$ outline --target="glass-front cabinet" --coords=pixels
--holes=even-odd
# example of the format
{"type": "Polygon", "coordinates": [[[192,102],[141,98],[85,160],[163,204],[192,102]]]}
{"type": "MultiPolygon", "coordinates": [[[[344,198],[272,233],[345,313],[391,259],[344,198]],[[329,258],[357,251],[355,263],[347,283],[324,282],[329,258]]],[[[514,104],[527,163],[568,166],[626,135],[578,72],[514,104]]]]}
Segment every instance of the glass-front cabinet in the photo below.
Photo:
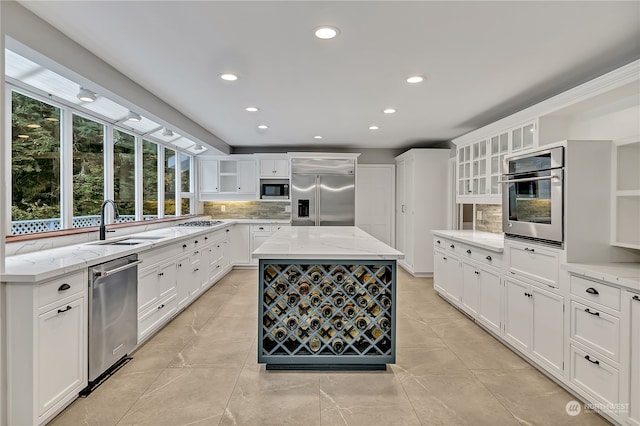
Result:
{"type": "Polygon", "coordinates": [[[492,135],[485,139],[480,139],[457,147],[457,203],[469,203],[500,204],[502,190],[501,186],[502,160],[506,154],[523,151],[537,146],[537,121],[530,121],[492,135]]]}

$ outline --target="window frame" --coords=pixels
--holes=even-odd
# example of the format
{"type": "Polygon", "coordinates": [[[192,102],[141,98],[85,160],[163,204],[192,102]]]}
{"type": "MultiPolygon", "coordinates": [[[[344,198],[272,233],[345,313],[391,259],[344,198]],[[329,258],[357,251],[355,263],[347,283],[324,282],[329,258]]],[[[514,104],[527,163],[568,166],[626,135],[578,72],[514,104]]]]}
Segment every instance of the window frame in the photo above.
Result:
{"type": "MultiPolygon", "coordinates": [[[[61,164],[60,183],[60,230],[55,231],[20,234],[11,234],[13,219],[11,212],[12,201],[13,176],[0,186],[7,195],[5,223],[0,224],[6,231],[7,239],[33,239],[59,235],[65,233],[94,232],[96,227],[73,228],[73,115],[97,122],[105,127],[103,160],[104,164],[104,199],[114,199],[114,167],[113,134],[115,130],[134,136],[135,186],[135,221],[122,224],[129,225],[145,221],[143,211],[143,194],[142,190],[143,178],[142,143],[146,140],[157,145],[158,149],[157,159],[158,202],[157,220],[167,219],[164,213],[164,156],[165,148],[173,150],[178,158],[184,154],[190,158],[190,192],[175,191],[176,214],[171,216],[173,220],[195,214],[194,169],[196,163],[194,155],[174,145],[163,142],[150,134],[158,130],[157,128],[144,134],[127,127],[125,121],[115,123],[104,117],[81,108],[81,106],[68,102],[9,78],[4,82],[5,124],[8,136],[12,132],[12,97],[14,92],[60,109],[60,160],[61,164]],[[181,212],[182,193],[191,199],[189,212],[181,212]]],[[[8,145],[5,166],[10,171],[12,167],[12,137],[7,136],[8,145]]],[[[179,161],[176,161],[176,188],[181,189],[180,180],[181,174],[179,161]]],[[[113,225],[113,215],[108,208],[105,223],[113,225]]]]}

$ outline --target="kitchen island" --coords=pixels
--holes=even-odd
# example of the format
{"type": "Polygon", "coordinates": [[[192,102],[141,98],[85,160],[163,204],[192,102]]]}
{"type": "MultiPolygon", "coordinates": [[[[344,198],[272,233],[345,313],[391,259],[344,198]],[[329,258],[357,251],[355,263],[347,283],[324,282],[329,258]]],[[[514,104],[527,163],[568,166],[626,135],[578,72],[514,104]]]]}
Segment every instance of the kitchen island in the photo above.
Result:
{"type": "Polygon", "coordinates": [[[403,258],[403,254],[356,227],[347,226],[297,227],[281,228],[252,253],[259,261],[258,362],[267,364],[267,369],[385,369],[387,363],[395,363],[396,260],[403,258]]]}

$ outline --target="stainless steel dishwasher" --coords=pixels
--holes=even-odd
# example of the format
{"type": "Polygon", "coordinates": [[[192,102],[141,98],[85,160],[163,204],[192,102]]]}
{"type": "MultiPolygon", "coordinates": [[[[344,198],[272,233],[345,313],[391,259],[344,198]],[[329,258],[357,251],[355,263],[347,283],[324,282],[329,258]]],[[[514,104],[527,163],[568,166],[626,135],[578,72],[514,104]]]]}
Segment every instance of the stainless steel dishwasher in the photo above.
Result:
{"type": "Polygon", "coordinates": [[[138,261],[137,254],[125,257],[94,266],[89,271],[89,348],[88,373],[89,385],[83,394],[89,393],[107,377],[108,373],[120,365],[137,343],[137,268],[142,261],[138,261]]]}

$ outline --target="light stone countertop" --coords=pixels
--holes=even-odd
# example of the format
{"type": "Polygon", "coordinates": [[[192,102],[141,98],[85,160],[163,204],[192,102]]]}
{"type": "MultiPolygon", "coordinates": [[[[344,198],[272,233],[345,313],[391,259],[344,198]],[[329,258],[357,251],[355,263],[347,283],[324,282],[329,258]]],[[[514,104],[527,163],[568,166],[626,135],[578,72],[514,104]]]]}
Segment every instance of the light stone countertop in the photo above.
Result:
{"type": "Polygon", "coordinates": [[[463,243],[465,243],[496,252],[502,253],[504,249],[504,238],[503,234],[499,234],[481,231],[471,230],[435,230],[431,232],[436,236],[439,236],[444,238],[448,238],[463,243]]]}
{"type": "Polygon", "coordinates": [[[357,227],[353,226],[293,226],[281,228],[271,236],[257,249],[252,254],[253,258],[264,259],[298,259],[313,260],[317,259],[338,260],[391,260],[404,258],[404,254],[379,240],[357,227]]]}
{"type": "Polygon", "coordinates": [[[571,273],[604,281],[616,285],[628,288],[636,291],[640,291],[640,263],[570,263],[566,264],[567,270],[571,273]]]}
{"type": "Polygon", "coordinates": [[[153,248],[176,242],[186,238],[226,228],[233,225],[236,221],[226,221],[218,226],[204,227],[174,226],[119,237],[105,240],[106,242],[135,237],[161,237],[158,239],[145,241],[135,245],[110,245],[98,240],[89,243],[77,244],[56,248],[6,257],[5,272],[0,275],[0,282],[16,282],[33,283],[57,277],[69,273],[77,271],[105,262],[135,253],[139,253],[153,248]]]}

